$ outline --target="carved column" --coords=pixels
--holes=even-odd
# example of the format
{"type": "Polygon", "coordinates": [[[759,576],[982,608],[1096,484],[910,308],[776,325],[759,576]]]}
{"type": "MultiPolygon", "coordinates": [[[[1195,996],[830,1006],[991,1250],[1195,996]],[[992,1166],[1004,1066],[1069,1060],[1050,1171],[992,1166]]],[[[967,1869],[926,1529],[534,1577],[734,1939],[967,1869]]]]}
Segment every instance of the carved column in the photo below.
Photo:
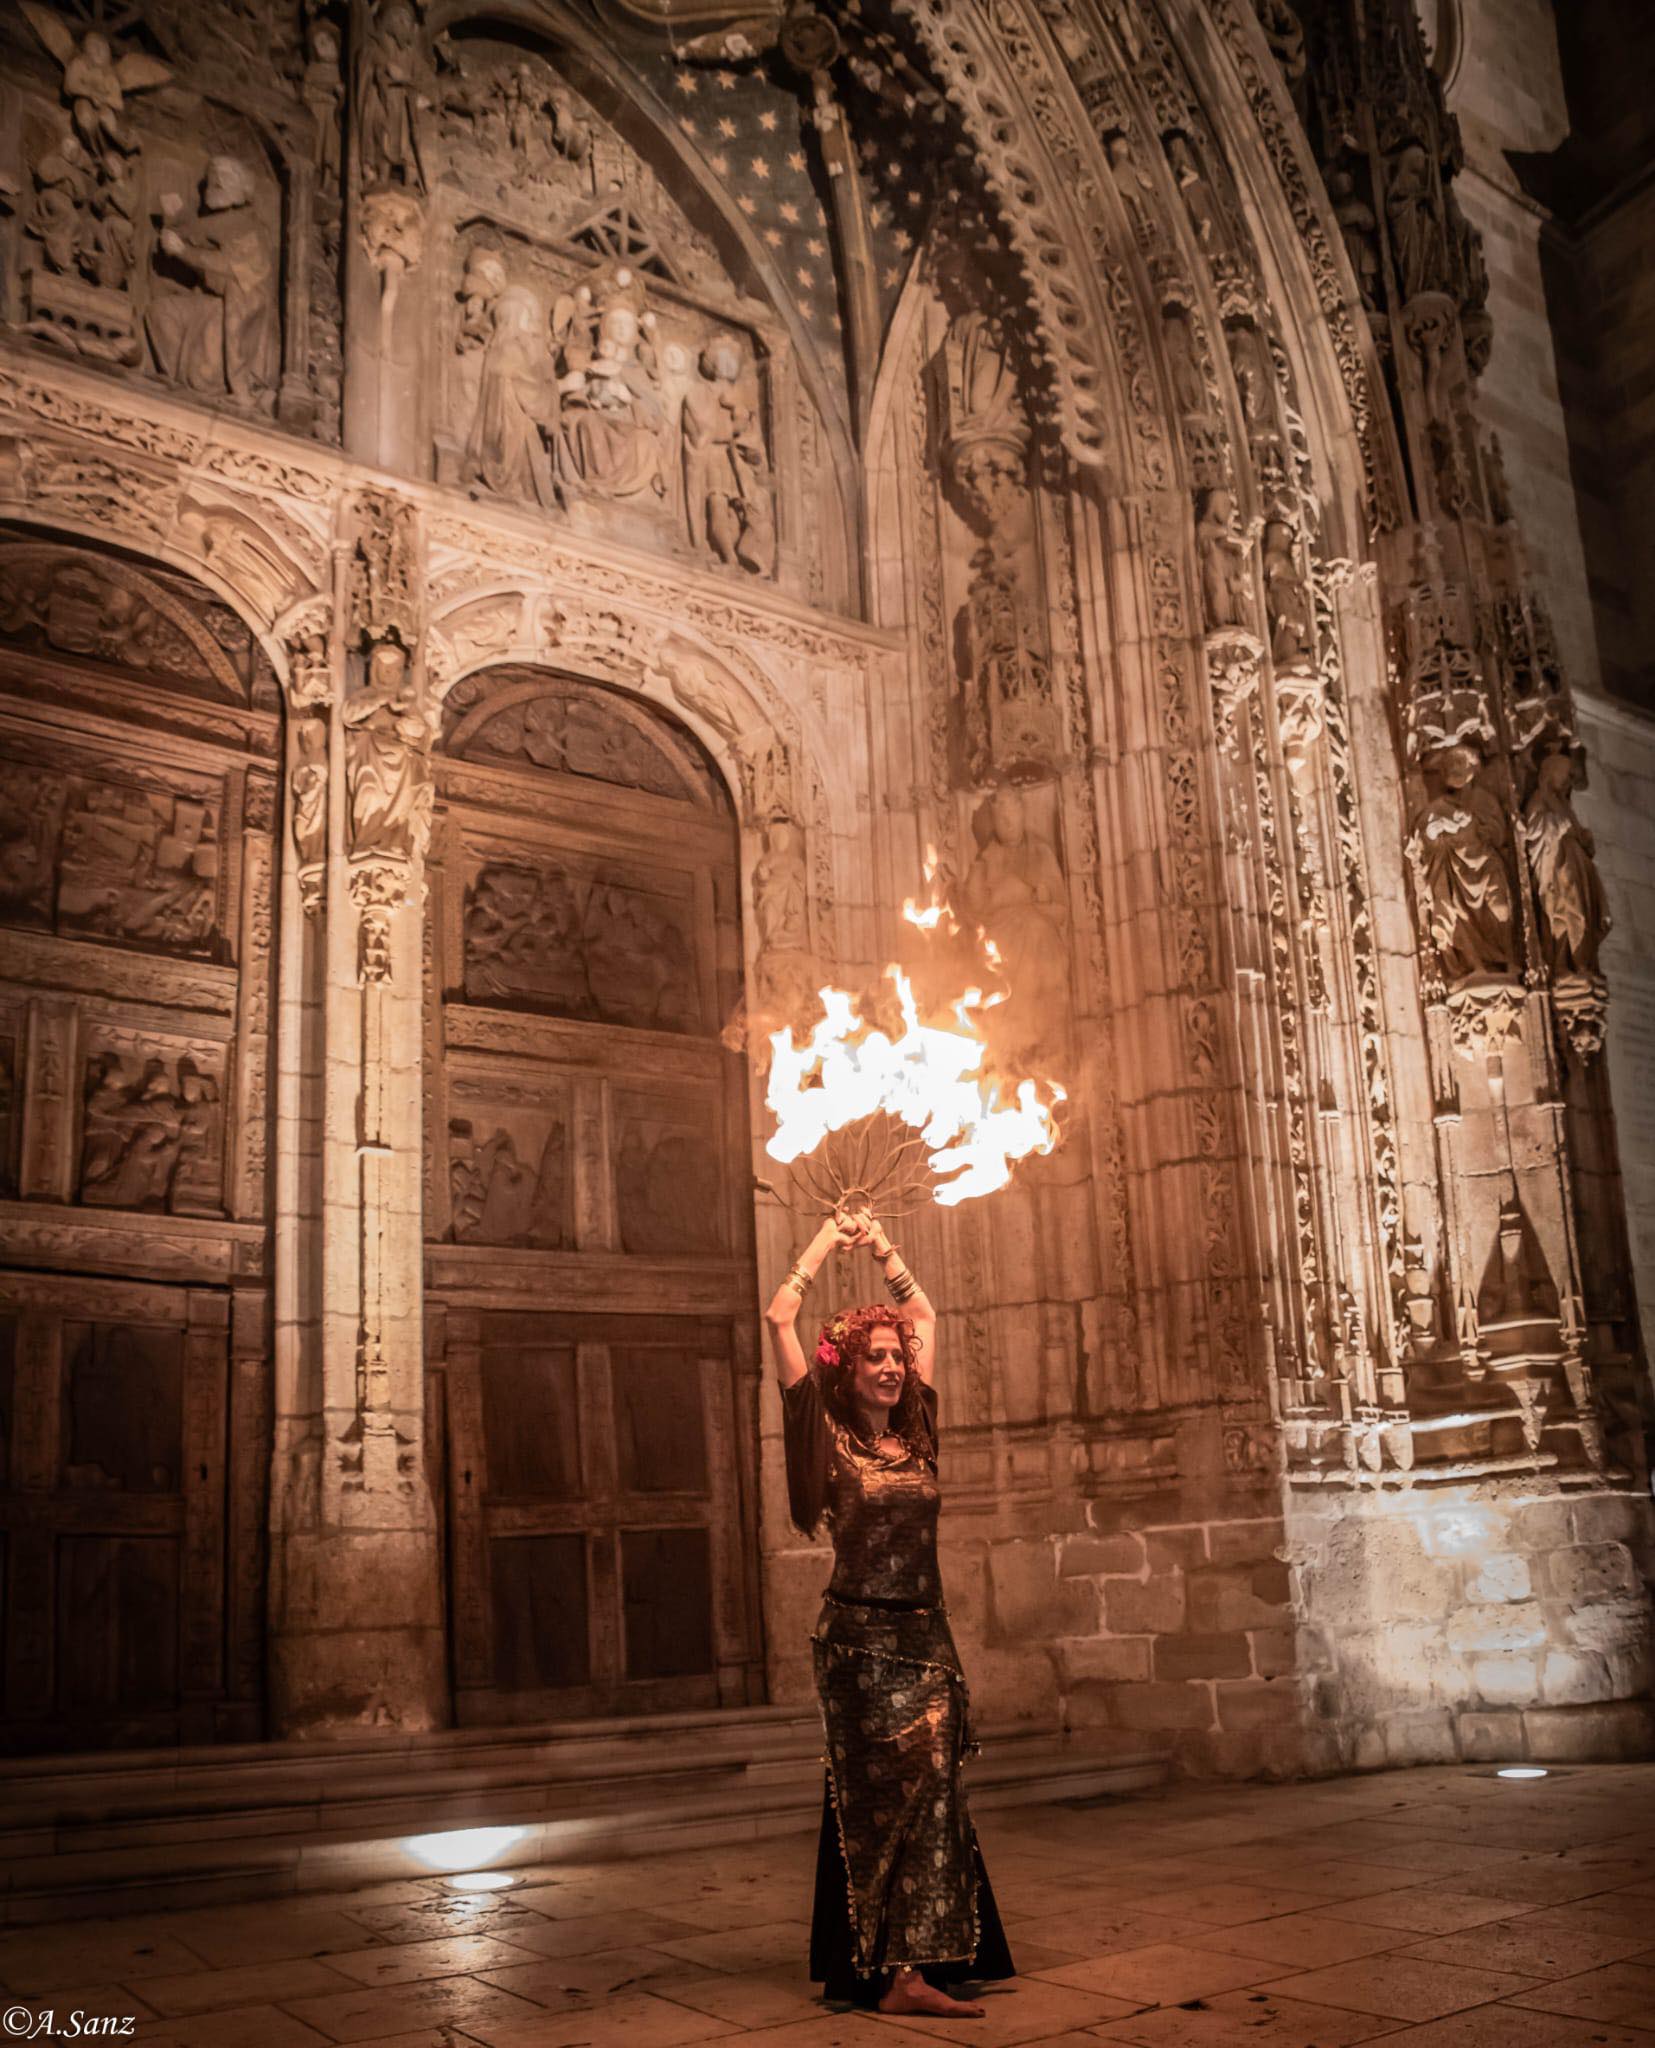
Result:
{"type": "Polygon", "coordinates": [[[431,807],[429,710],[421,647],[423,596],[414,508],[379,491],[362,493],[337,555],[332,633],[302,618],[290,638],[289,863],[283,922],[301,964],[283,991],[283,1113],[297,1123],[302,1158],[279,1195],[278,1404],[273,1510],[271,1697],[278,1733],[323,1735],[365,1725],[425,1729],[446,1719],[438,1544],[423,1450],[421,898],[431,807]]]}

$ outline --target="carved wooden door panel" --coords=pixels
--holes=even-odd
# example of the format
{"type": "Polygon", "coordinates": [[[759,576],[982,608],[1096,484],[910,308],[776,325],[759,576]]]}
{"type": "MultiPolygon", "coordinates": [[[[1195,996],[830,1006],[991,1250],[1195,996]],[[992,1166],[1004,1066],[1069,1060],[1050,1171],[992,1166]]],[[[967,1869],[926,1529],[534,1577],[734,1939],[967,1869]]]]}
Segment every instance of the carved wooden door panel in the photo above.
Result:
{"type": "Polygon", "coordinates": [[[431,866],[434,936],[428,1023],[428,1307],[446,1414],[451,1633],[458,1718],[497,1721],[742,1703],[761,1696],[754,1561],[757,1357],[743,1060],[722,1042],[741,990],[736,830],[721,786],[688,736],[618,692],[519,667],[471,677],[450,698],[431,866]]]}
{"type": "Polygon", "coordinates": [[[248,631],[227,608],[184,579],[0,528],[0,1593],[0,1747],[13,1752],[252,1738],[261,1732],[264,1501],[269,1451],[267,1149],[277,716],[274,678],[248,631]]]}

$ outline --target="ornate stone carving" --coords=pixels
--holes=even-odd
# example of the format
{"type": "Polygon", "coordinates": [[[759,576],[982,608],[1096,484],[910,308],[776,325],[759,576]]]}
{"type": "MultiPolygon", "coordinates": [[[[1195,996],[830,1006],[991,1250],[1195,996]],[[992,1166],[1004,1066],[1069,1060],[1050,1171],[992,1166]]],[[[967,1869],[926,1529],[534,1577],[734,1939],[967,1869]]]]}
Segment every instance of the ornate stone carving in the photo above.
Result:
{"type": "Polygon", "coordinates": [[[569,1144],[567,1128],[559,1118],[525,1136],[532,1152],[526,1159],[518,1152],[518,1134],[500,1124],[484,1139],[473,1118],[451,1118],[449,1125],[449,1179],[453,1237],[456,1243],[562,1249],[573,1243],[569,1225],[569,1144]]]}
{"type": "Polygon", "coordinates": [[[422,194],[427,184],[418,126],[418,112],[423,64],[419,48],[419,16],[408,0],[378,0],[369,16],[366,42],[357,59],[355,117],[359,173],[364,188],[393,187],[422,194]]]}
{"type": "Polygon", "coordinates": [[[1551,983],[1553,1005],[1571,1047],[1583,1061],[1601,1051],[1607,1006],[1607,986],[1598,970],[1599,949],[1611,923],[1595,861],[1593,836],[1580,822],[1570,799],[1576,774],[1574,756],[1559,745],[1539,758],[1534,791],[1522,813],[1521,836],[1538,908],[1540,953],[1551,983]]]}
{"type": "Polygon", "coordinates": [[[684,473],[684,499],[691,543],[709,549],[723,562],[736,564],[758,575],[769,575],[774,568],[775,524],[769,462],[755,393],[749,389],[743,349],[734,334],[723,331],[710,337],[697,359],[701,378],[684,396],[681,427],[684,473]]]}
{"type": "Polygon", "coordinates": [[[1007,1000],[984,1013],[991,1060],[1004,1071],[1022,1076],[1032,1070],[1066,1071],[1072,1040],[1071,943],[1067,885],[1052,837],[1030,818],[1033,796],[1005,785],[978,806],[972,818],[978,849],[962,885],[962,909],[997,948],[1008,988],[1007,1000]]]}
{"type": "Polygon", "coordinates": [[[1411,819],[1408,846],[1423,918],[1443,974],[1450,984],[1464,980],[1514,976],[1519,964],[1508,824],[1503,806],[1481,778],[1482,758],[1475,746],[1462,742],[1435,750],[1421,763],[1428,794],[1411,819]]]}
{"type": "Polygon", "coordinates": [[[462,350],[480,352],[475,407],[463,461],[461,480],[500,495],[549,505],[559,501],[553,473],[553,451],[561,413],[556,373],[548,340],[546,307],[528,287],[506,285],[504,267],[492,252],[474,252],[467,268],[462,350]]]}
{"type": "Polygon", "coordinates": [[[1203,615],[1208,630],[1249,629],[1252,622],[1252,596],[1243,542],[1232,495],[1226,489],[1212,488],[1202,492],[1196,519],[1196,542],[1200,560],[1203,615]]]}
{"type": "Polygon", "coordinates": [[[641,889],[553,866],[499,861],[482,866],[468,891],[464,928],[464,976],[467,999],[503,1007],[529,1007],[560,1015],[676,1032],[702,1029],[691,947],[682,923],[661,899],[641,889]]]}
{"type": "Polygon", "coordinates": [[[762,1037],[785,1026],[804,1026],[821,976],[809,939],[809,873],[803,829],[789,818],[774,818],[762,827],[763,850],[753,870],[753,908],[757,939],[755,982],[761,1016],[756,1020],[762,1037]]]}
{"type": "Polygon", "coordinates": [[[196,1214],[215,1207],[222,1133],[219,1078],[204,1070],[192,1055],[111,1051],[94,1053],[86,1067],[78,1199],[88,1205],[196,1214]]]}
{"type": "Polygon", "coordinates": [[[181,194],[164,192],[146,321],[149,344],[160,375],[194,393],[227,397],[260,412],[272,410],[279,367],[277,229],[255,210],[256,186],[250,167],[236,156],[220,154],[209,159],[193,218],[181,194]]]}
{"type": "MultiPolygon", "coordinates": [[[[1061,712],[1053,689],[1051,655],[1046,638],[1043,605],[1038,602],[1040,568],[1029,474],[1029,434],[1003,332],[996,317],[973,305],[953,316],[934,363],[945,470],[961,510],[977,537],[960,634],[964,670],[960,703],[961,749],[966,777],[977,785],[989,779],[1037,780],[1053,772],[1061,753],[1061,712]]],[[[940,267],[945,292],[961,290],[957,266],[946,262],[940,267]]]]}

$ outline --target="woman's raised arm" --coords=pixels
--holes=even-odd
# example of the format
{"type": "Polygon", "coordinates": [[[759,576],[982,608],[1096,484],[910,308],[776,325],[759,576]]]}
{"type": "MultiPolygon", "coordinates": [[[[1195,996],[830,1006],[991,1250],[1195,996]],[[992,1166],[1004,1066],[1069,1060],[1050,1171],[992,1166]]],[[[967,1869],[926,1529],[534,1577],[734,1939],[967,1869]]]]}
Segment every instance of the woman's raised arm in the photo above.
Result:
{"type": "Polygon", "coordinates": [[[884,1274],[885,1282],[893,1301],[912,1323],[917,1345],[917,1355],[914,1362],[919,1378],[928,1386],[935,1383],[937,1313],[934,1306],[903,1260],[899,1248],[894,1245],[878,1220],[869,1215],[865,1220],[864,1238],[884,1274]]]}
{"type": "Polygon", "coordinates": [[[809,1368],[795,1327],[804,1295],[829,1252],[866,1241],[866,1231],[859,1219],[826,1219],[779,1286],[765,1313],[779,1379],[784,1388],[797,1384],[809,1368]]]}

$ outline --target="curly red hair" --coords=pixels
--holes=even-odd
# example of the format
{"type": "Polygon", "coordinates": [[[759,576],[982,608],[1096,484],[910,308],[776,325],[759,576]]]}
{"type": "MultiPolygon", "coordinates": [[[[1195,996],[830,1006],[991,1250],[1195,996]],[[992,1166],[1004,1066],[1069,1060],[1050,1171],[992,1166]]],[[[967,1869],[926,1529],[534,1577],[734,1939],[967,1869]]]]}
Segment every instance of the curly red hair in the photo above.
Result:
{"type": "Polygon", "coordinates": [[[872,1332],[885,1328],[895,1330],[905,1367],[903,1388],[891,1415],[891,1430],[917,1451],[926,1449],[916,1361],[922,1346],[911,1318],[887,1304],[878,1303],[839,1311],[822,1328],[812,1367],[821,1389],[825,1406],[845,1427],[860,1435],[861,1419],[855,1407],[853,1393],[856,1367],[870,1352],[872,1332]]]}

